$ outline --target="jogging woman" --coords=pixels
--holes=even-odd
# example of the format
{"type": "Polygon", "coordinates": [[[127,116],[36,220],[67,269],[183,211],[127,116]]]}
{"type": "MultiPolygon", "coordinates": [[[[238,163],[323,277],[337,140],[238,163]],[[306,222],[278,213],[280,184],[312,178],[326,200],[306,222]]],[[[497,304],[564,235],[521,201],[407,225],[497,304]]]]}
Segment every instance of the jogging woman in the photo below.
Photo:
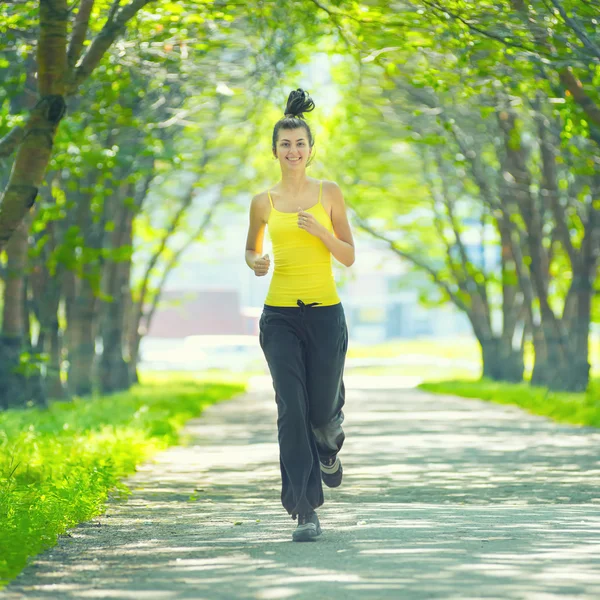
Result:
{"type": "Polygon", "coordinates": [[[281,500],[285,509],[298,523],[293,535],[293,541],[313,541],[321,535],[321,527],[315,510],[324,503],[322,481],[331,488],[341,485],[343,471],[338,455],[344,441],[342,408],[345,400],[343,373],[348,337],[345,317],[333,277],[331,255],[348,267],[354,263],[355,249],[342,194],[336,183],[312,179],[306,173],[314,143],[311,131],[303,116],[316,106],[306,91],[299,89],[290,93],[284,115],[274,126],[271,151],[281,167],[281,179],[274,187],[252,198],[245,260],[257,276],[266,276],[270,267],[270,257],[263,254],[264,231],[268,225],[274,253],[274,272],[260,320],[260,341],[273,381],[278,412],[277,422],[282,484],[281,500]]]}

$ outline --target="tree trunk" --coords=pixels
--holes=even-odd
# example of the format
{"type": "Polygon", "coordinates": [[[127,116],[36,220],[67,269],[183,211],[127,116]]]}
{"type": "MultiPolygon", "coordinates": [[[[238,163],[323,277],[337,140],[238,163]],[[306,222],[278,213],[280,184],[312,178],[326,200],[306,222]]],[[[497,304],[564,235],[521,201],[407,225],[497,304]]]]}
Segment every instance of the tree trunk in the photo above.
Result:
{"type": "Polygon", "coordinates": [[[135,302],[131,307],[130,314],[129,312],[131,322],[130,322],[128,330],[128,338],[127,342],[129,355],[129,379],[132,385],[139,383],[138,364],[140,347],[142,336],[139,331],[137,324],[133,319],[132,315],[136,314],[135,302]]]}
{"type": "Polygon", "coordinates": [[[68,384],[71,393],[80,396],[89,396],[96,387],[96,344],[99,320],[99,296],[101,276],[101,259],[97,257],[104,243],[105,231],[105,212],[100,219],[93,219],[92,208],[93,194],[91,190],[100,183],[95,172],[79,178],[79,190],[72,194],[77,207],[74,216],[74,221],[82,237],[82,246],[89,253],[69,274],[69,289],[67,294],[68,348],[69,363],[68,384]]]}
{"type": "MultiPolygon", "coordinates": [[[[128,305],[126,297],[131,295],[130,286],[131,252],[128,257],[124,260],[107,264],[107,287],[106,291],[111,300],[105,303],[102,329],[103,351],[99,367],[99,378],[100,388],[103,393],[110,393],[130,388],[129,365],[124,356],[124,344],[126,336],[124,332],[125,312],[128,305]]],[[[132,236],[133,212],[130,207],[123,205],[121,209],[122,216],[119,227],[114,231],[112,248],[131,248],[132,236]]],[[[125,197],[129,194],[125,190],[125,197]]]]}
{"type": "Polygon", "coordinates": [[[546,386],[551,379],[554,367],[553,367],[549,358],[549,351],[547,341],[540,327],[532,326],[532,341],[534,349],[534,363],[530,383],[534,386],[538,386],[542,387],[546,386]]]}
{"type": "Polygon", "coordinates": [[[559,390],[565,389],[564,379],[561,374],[561,366],[569,364],[567,349],[567,337],[562,321],[556,317],[550,305],[549,296],[549,258],[543,242],[544,238],[539,205],[531,191],[531,175],[528,168],[527,159],[528,153],[520,141],[520,133],[516,130],[517,116],[511,108],[498,112],[498,121],[503,135],[504,155],[502,159],[502,169],[513,176],[502,181],[502,201],[507,220],[516,209],[522,217],[526,231],[518,236],[523,247],[517,247],[519,243],[515,240],[512,245],[513,256],[515,256],[521,287],[525,291],[525,274],[528,270],[535,295],[539,304],[541,323],[536,323],[532,313],[530,316],[534,333],[534,343],[536,355],[534,370],[532,376],[532,384],[559,390]],[[530,257],[527,270],[524,266],[523,255],[530,257]]]}
{"type": "Polygon", "coordinates": [[[516,273],[515,259],[511,250],[510,233],[504,226],[498,226],[501,242],[502,303],[502,314],[503,318],[501,335],[498,340],[498,359],[502,367],[499,376],[499,380],[513,382],[522,382],[524,373],[524,352],[523,333],[517,346],[514,342],[515,334],[518,324],[523,324],[527,311],[523,294],[518,294],[518,277],[516,273]],[[523,296],[522,301],[519,296],[523,296]]]}
{"type": "MultiPolygon", "coordinates": [[[[563,377],[567,383],[569,390],[580,391],[587,389],[589,382],[589,375],[591,366],[589,360],[589,335],[591,322],[592,304],[592,299],[594,291],[594,280],[596,276],[598,261],[600,257],[600,211],[592,205],[588,209],[588,219],[585,225],[585,234],[581,245],[580,254],[573,268],[573,279],[568,296],[574,299],[575,308],[570,311],[574,314],[569,315],[565,307],[565,314],[562,320],[566,320],[569,333],[568,343],[570,360],[564,371],[563,377]]],[[[600,175],[596,178],[600,182],[600,175]]]]}
{"type": "Polygon", "coordinates": [[[124,269],[122,264],[116,264],[111,266],[114,273],[110,287],[110,293],[113,301],[107,303],[104,318],[103,345],[103,352],[101,357],[99,378],[101,391],[107,393],[128,389],[130,385],[129,374],[129,366],[123,355],[123,311],[124,307],[123,296],[129,289],[128,283],[124,279],[124,269]]]}
{"type": "Polygon", "coordinates": [[[4,290],[2,330],[0,336],[0,402],[3,408],[12,407],[24,407],[31,398],[29,392],[27,379],[21,365],[21,355],[25,348],[24,329],[24,308],[25,280],[24,273],[27,259],[28,241],[28,222],[23,221],[18,228],[6,248],[7,258],[7,271],[4,290]]]}
{"type": "Polygon", "coordinates": [[[77,290],[75,273],[70,270],[66,270],[62,278],[62,296],[64,300],[64,309],[67,326],[63,335],[63,344],[67,351],[73,346],[72,337],[71,324],[73,323],[74,317],[75,304],[77,295],[77,290]]]}
{"type": "Polygon", "coordinates": [[[18,337],[14,337],[3,335],[0,336],[0,408],[5,409],[19,406],[24,407],[28,399],[26,393],[25,377],[21,374],[15,373],[15,369],[19,366],[22,349],[22,339],[18,337]]]}
{"type": "Polygon", "coordinates": [[[0,251],[4,248],[9,240],[33,205],[42,182],[51,156],[57,128],[65,112],[65,84],[67,72],[67,33],[69,17],[69,9],[67,0],[54,0],[50,2],[46,0],[39,3],[39,22],[40,30],[37,56],[39,101],[31,113],[25,128],[25,135],[18,148],[8,184],[0,200],[0,251]]]}
{"type": "Polygon", "coordinates": [[[588,296],[589,302],[583,304],[578,312],[577,321],[573,324],[572,333],[570,341],[570,354],[572,359],[565,372],[565,378],[567,378],[568,389],[572,391],[585,391],[589,384],[589,379],[591,366],[589,360],[589,335],[591,316],[591,295],[588,296]]]}
{"type": "MultiPolygon", "coordinates": [[[[46,262],[48,258],[46,251],[34,260],[29,278],[31,291],[31,305],[40,325],[40,331],[36,346],[36,353],[44,353],[48,355],[49,359],[46,367],[44,380],[49,397],[58,399],[66,397],[66,391],[61,378],[61,337],[58,313],[60,304],[62,273],[55,272],[51,274],[48,269],[46,262]]],[[[47,245],[54,247],[54,230],[53,223],[49,223],[46,228],[46,233],[50,239],[47,245]]]]}
{"type": "Polygon", "coordinates": [[[63,399],[67,397],[67,391],[62,381],[61,375],[62,365],[62,337],[60,331],[58,318],[52,324],[48,334],[46,347],[49,355],[49,360],[46,377],[46,389],[49,397],[56,399],[63,399]]]}
{"type": "Polygon", "coordinates": [[[75,285],[78,292],[70,309],[69,328],[69,355],[68,386],[72,394],[79,396],[87,396],[93,392],[96,327],[97,309],[97,298],[89,281],[85,278],[79,279],[75,277],[75,285]]]}
{"type": "Polygon", "coordinates": [[[511,342],[502,337],[494,337],[486,339],[478,339],[482,352],[483,368],[483,377],[496,381],[519,382],[523,381],[524,366],[523,351],[522,347],[514,349],[511,342]]]}

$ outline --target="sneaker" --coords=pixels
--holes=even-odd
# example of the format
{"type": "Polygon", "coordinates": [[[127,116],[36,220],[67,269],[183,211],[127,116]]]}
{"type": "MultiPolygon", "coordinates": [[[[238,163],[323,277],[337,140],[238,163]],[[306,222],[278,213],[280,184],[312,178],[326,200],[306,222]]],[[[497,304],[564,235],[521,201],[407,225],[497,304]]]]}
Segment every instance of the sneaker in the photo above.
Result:
{"type": "Polygon", "coordinates": [[[308,515],[298,515],[298,523],[297,527],[293,533],[293,541],[297,542],[314,541],[321,535],[321,529],[317,513],[313,512],[308,515]]]}
{"type": "Polygon", "coordinates": [[[338,487],[342,483],[343,470],[341,462],[337,456],[328,459],[320,464],[321,469],[322,481],[330,488],[338,487]]]}

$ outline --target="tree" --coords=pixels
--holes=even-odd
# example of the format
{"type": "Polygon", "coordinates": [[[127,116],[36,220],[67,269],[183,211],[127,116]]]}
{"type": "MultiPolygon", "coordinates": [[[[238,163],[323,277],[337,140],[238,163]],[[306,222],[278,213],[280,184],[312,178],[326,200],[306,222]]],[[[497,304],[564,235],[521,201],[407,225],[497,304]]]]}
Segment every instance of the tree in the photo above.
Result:
{"type": "MultiPolygon", "coordinates": [[[[362,86],[356,93],[379,108],[379,120],[386,119],[387,135],[404,136],[403,127],[390,128],[389,112],[403,107],[396,119],[406,124],[412,109],[445,128],[441,133],[420,126],[412,142],[443,144],[442,162],[463,170],[466,164],[470,181],[467,191],[479,198],[481,215],[493,222],[502,245],[503,299],[517,310],[503,305],[504,321],[510,325],[500,339],[507,343],[520,307],[514,305],[515,277],[537,354],[533,381],[556,388],[585,389],[589,377],[588,341],[592,287],[598,261],[597,186],[591,171],[576,166],[573,156],[586,156],[591,167],[598,162],[598,153],[588,140],[596,141],[595,126],[584,119],[593,116],[594,89],[579,82],[591,76],[589,59],[598,33],[590,28],[585,31],[556,3],[556,15],[540,6],[536,13],[517,3],[478,3],[477,8],[458,2],[433,3],[421,2],[427,11],[402,6],[402,20],[376,4],[363,14],[346,5],[324,9],[333,17],[346,40],[360,51],[364,65],[358,78],[362,86]],[[568,83],[563,104],[553,103],[563,84],[568,83]],[[573,273],[571,288],[564,285],[565,273],[573,273]],[[500,19],[500,8],[508,9],[508,19],[500,19]],[[509,271],[511,294],[506,294],[509,271]],[[548,220],[556,226],[552,232],[546,224],[548,220]],[[579,81],[575,89],[571,75],[579,81]],[[583,50],[577,41],[586,40],[583,50]]],[[[447,201],[450,235],[454,242],[446,247],[446,272],[461,292],[467,291],[465,308],[485,317],[489,312],[485,298],[484,274],[475,272],[461,251],[460,232],[450,214],[447,201]]],[[[474,330],[481,342],[489,337],[488,316],[474,330]]],[[[404,250],[405,256],[434,276],[431,264],[404,250]]],[[[446,242],[446,232],[433,211],[432,220],[442,242],[446,242]]]]}
{"type": "MultiPolygon", "coordinates": [[[[70,111],[55,137],[55,148],[30,233],[29,265],[6,277],[5,296],[6,315],[16,320],[15,291],[21,285],[29,301],[20,303],[24,332],[5,370],[3,385],[15,384],[20,361],[38,364],[53,395],[66,394],[63,381],[67,377],[69,394],[88,394],[97,382],[104,392],[127,388],[135,374],[140,339],[154,314],[164,283],[180,257],[210,225],[215,210],[243,187],[253,172],[243,165],[261,116],[260,107],[284,67],[296,60],[295,41],[307,33],[304,29],[284,24],[271,32],[269,28],[278,24],[285,7],[268,7],[235,16],[204,6],[200,14],[185,5],[166,4],[160,22],[148,12],[137,13],[138,32],[122,29],[116,42],[106,47],[86,85],[86,93],[68,95],[70,111]],[[197,191],[221,189],[220,197],[204,212],[200,224],[195,226],[197,191]],[[185,176],[192,173],[196,181],[190,193],[180,193],[185,176]],[[146,272],[138,289],[136,266],[147,260],[146,272]],[[136,236],[142,231],[152,247],[148,256],[136,236]],[[176,187],[166,195],[161,195],[166,177],[173,178],[176,187]],[[163,222],[148,219],[155,209],[163,222]],[[35,338],[35,351],[25,352],[35,338]],[[178,23],[167,30],[165,23],[178,23]],[[99,340],[103,351],[97,355],[99,340]]],[[[21,128],[10,129],[1,148],[8,151],[8,139],[17,139],[21,128]]],[[[32,396],[21,386],[22,398],[14,404],[22,405],[32,396]]],[[[91,3],[98,14],[109,7],[106,3],[91,3]]],[[[15,260],[27,255],[27,236],[19,252],[15,260]]],[[[119,7],[113,3],[109,19],[118,19],[119,7]]],[[[94,30],[93,12],[88,29],[94,30]]],[[[93,41],[78,64],[82,65],[93,41]]],[[[315,25],[305,18],[307,30],[315,25]]]]}

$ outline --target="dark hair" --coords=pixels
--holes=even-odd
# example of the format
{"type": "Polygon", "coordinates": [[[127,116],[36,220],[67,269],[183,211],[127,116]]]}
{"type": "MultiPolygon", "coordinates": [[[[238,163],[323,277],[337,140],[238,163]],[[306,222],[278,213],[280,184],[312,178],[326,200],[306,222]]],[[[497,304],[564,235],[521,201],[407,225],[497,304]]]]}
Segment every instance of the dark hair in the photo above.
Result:
{"type": "Polygon", "coordinates": [[[314,102],[308,93],[300,88],[292,91],[289,95],[283,117],[275,124],[273,132],[272,145],[273,151],[275,151],[278,135],[280,129],[290,130],[302,127],[306,129],[309,141],[309,146],[312,148],[314,144],[312,133],[308,124],[304,119],[303,113],[312,111],[315,107],[314,102]]]}

